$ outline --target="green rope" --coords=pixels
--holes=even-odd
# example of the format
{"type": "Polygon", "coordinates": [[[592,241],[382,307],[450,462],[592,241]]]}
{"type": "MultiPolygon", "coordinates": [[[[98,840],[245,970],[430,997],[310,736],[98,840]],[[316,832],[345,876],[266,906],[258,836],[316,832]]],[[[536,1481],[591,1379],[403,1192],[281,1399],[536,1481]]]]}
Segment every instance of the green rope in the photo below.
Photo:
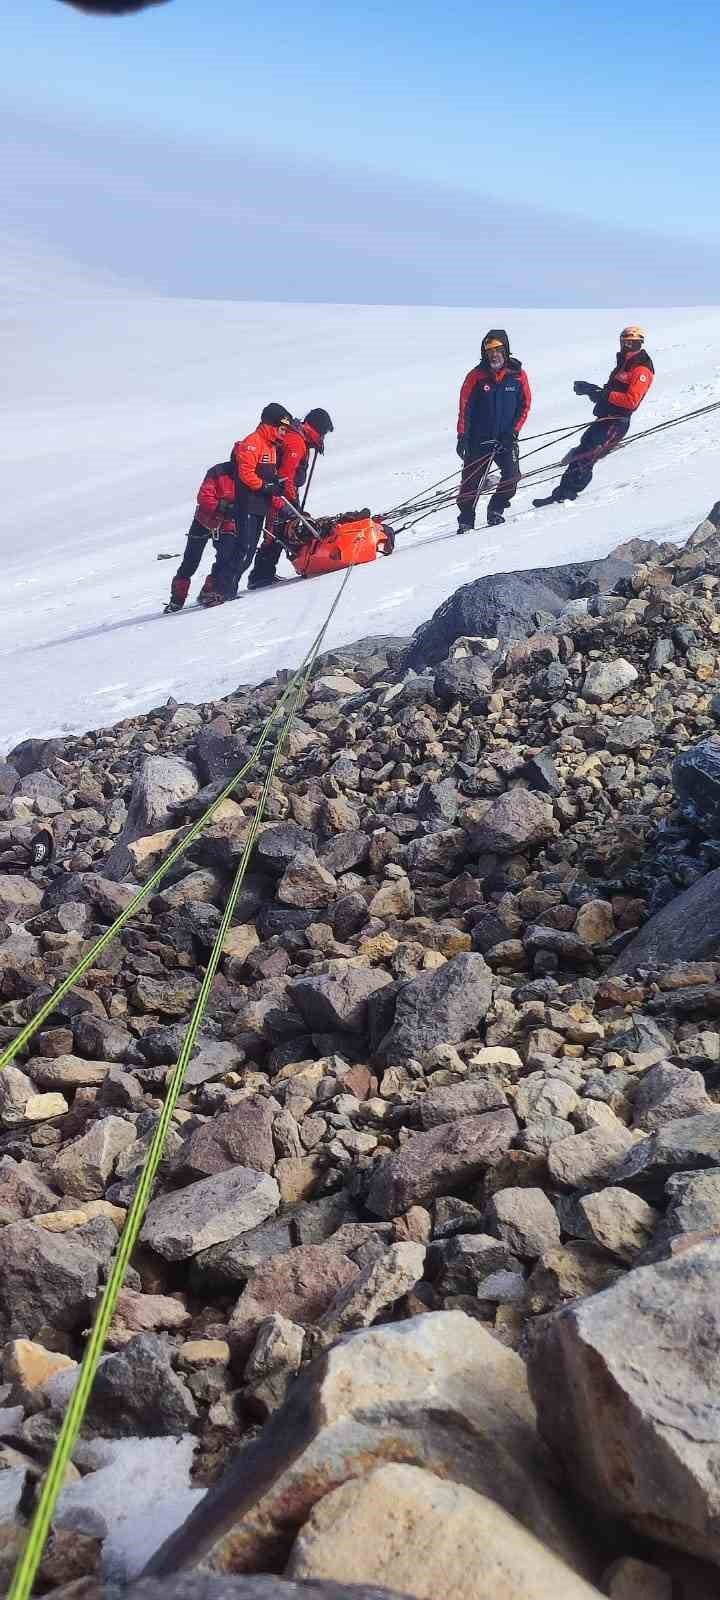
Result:
{"type": "MultiPolygon", "coordinates": [[[[125,909],[96,941],[66,977],[56,987],[35,1015],[0,1054],[0,1070],[12,1063],[52,1014],[58,1005],[77,984],[121,931],[199,836],[216,811],[254,766],[260,754],[308,662],[315,659],[319,645],[316,639],[270,713],[245,764],[228,782],[222,791],[132,898],[125,909]]],[[[335,606],[341,597],[337,594],[335,606]]],[[[322,629],[319,640],[325,635],[322,629]]]]}
{"type": "Polygon", "coordinates": [[[207,1004],[282,752],[297,706],[302,699],[323,639],[353,568],[349,568],[325,621],[301,667],[297,671],[282,698],[287,707],[223,915],[153,1139],[143,1167],[83,1357],[78,1378],[58,1436],[22,1554],[18,1561],[7,1600],[29,1600],[48,1536],[65,1475],[85,1414],[125,1274],[141,1229],[171,1123],[207,1004]]]}

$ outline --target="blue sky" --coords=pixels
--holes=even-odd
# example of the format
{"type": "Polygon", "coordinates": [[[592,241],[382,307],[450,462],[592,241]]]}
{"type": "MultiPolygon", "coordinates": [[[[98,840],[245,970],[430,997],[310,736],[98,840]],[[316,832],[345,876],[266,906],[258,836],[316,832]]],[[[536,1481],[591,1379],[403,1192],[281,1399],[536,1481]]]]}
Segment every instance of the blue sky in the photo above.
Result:
{"type": "MultiPolygon", "coordinates": [[[[325,257],[348,254],[347,226],[391,231],[395,211],[438,269],[411,271],[401,239],[389,245],[385,274],[391,300],[403,271],[409,272],[412,299],[440,284],[439,231],[450,207],[458,225],[449,243],[461,251],[501,246],[505,221],[512,250],[522,250],[524,208],[528,208],[534,254],[543,220],[551,267],[553,231],[558,239],[558,267],[575,258],[597,299],[596,272],[606,261],[611,304],[621,293],[624,248],[632,293],[644,259],[665,297],[716,299],[711,287],[720,265],[720,210],[717,204],[720,104],[717,92],[718,6],[705,0],[679,7],[667,0],[590,5],[564,0],[515,0],[509,8],[457,0],[452,4],[367,0],[363,7],[282,0],[176,0],[139,15],[114,20],[87,17],[54,0],[0,0],[4,60],[17,181],[13,220],[36,227],[43,187],[41,145],[50,159],[69,149],[75,170],[82,159],[76,131],[83,127],[90,208],[118,182],[117,216],[133,231],[127,173],[145,170],[161,194],[173,193],[177,227],[185,189],[186,227],[197,217],[204,184],[237,184],[237,204],[228,225],[235,250],[238,207],[244,210],[254,276],[264,268],[257,231],[266,221],[269,242],[281,230],[306,258],[288,277],[287,298],[302,288],[321,247],[301,226],[309,213],[322,225],[325,257]],[[28,146],[31,195],[26,220],[20,194],[28,146]],[[346,198],[337,236],[338,191],[346,198]],[[97,176],[98,151],[102,154],[103,186],[97,176]],[[286,190],[296,176],[295,205],[286,190]],[[705,283],[698,248],[707,255],[705,283]]],[[[88,255],[90,226],[70,204],[66,218],[52,222],[63,248],[71,248],[74,217],[79,254],[88,255]]],[[[149,277],[186,293],[189,285],[169,257],[163,270],[161,242],[151,237],[149,277]]],[[[200,251],[188,277],[199,293],[227,293],[224,271],[200,262],[200,251]]],[[[371,298],[383,298],[383,252],[369,251],[371,298]]],[[[135,228],[140,242],[150,201],[135,197],[135,228]]],[[[532,260],[520,275],[531,293],[532,260]]],[[[284,287],[274,269],[275,296],[284,287]]]]}

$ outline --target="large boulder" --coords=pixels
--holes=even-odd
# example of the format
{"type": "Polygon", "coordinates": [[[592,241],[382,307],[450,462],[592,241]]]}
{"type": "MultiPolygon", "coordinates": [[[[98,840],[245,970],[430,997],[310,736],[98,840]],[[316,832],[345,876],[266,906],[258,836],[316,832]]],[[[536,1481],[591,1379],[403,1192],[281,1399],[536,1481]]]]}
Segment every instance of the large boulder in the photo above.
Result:
{"type": "Polygon", "coordinates": [[[193,1183],[178,1191],[160,1195],[149,1205],[140,1240],[168,1261],[186,1260],[213,1245],[224,1242],[254,1227],[276,1212],[280,1202],[279,1188],[274,1178],[262,1172],[239,1165],[193,1183]]]}
{"type": "Polygon", "coordinates": [[[585,1536],[575,1528],[549,1475],[548,1464],[538,1442],[523,1361],[463,1312],[438,1312],[365,1331],[341,1340],[297,1379],[285,1404],[272,1416],[258,1439],[244,1448],[184,1524],[149,1563],[147,1575],[160,1577],[201,1561],[215,1571],[248,1572],[284,1566],[294,1538],[315,1505],[330,1491],[389,1462],[422,1462],[429,1471],[488,1496],[578,1572],[590,1578],[596,1566],[585,1536]]]}
{"type": "Polygon", "coordinates": [[[629,972],[641,967],[657,967],[670,964],[681,954],[684,960],[691,961],[720,956],[720,868],[716,868],[683,892],[652,916],[638,934],[627,944],[610,969],[612,974],[629,972]]]}
{"type": "Polygon", "coordinates": [[[597,1512],[629,1522],[638,1532],[720,1565],[720,1300],[717,1289],[720,1266],[720,1239],[697,1244],[663,1263],[633,1270],[607,1291],[563,1309],[538,1333],[530,1352],[529,1375],[541,1432],[563,1462],[568,1479],[597,1512]]]}
{"type": "Polygon", "coordinates": [[[403,659],[405,669],[417,669],[445,661],[456,638],[467,637],[526,639],[537,629],[537,613],[559,615],[566,601],[611,589],[618,580],[632,573],[632,563],[612,556],[601,560],[547,569],[531,569],[520,572],[489,575],[463,586],[442,603],[431,619],[417,630],[403,659]]]}
{"type": "Polygon", "coordinates": [[[598,1593],[494,1502],[464,1486],[446,1482],[416,1465],[387,1465],[330,1492],[314,1509],[295,1543],[287,1569],[289,1575],[301,1579],[324,1578],[380,1583],[417,1600],[436,1600],[441,1595],[464,1600],[572,1600],[598,1600],[598,1593]]]}

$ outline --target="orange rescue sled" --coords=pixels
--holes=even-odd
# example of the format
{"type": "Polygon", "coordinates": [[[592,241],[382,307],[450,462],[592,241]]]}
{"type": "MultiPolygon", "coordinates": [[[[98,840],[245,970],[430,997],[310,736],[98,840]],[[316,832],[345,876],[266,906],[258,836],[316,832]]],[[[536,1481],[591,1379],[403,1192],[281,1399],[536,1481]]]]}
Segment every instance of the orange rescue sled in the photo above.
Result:
{"type": "Polygon", "coordinates": [[[318,519],[315,524],[321,536],[303,545],[291,559],[296,572],[303,577],[319,576],[358,564],[366,564],[375,560],[379,554],[390,555],[394,548],[394,532],[390,527],[365,510],[358,513],[348,513],[336,518],[318,519]]]}

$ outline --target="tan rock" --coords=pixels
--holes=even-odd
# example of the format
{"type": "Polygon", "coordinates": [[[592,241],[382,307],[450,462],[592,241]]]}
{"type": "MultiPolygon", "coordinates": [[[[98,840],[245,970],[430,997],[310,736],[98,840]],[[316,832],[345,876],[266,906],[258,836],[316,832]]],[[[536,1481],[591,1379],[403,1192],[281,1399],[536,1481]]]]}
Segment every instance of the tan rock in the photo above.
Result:
{"type": "Polygon", "coordinates": [[[422,1461],[440,1476],[489,1496],[586,1578],[596,1570],[596,1560],[587,1538],[572,1522],[548,1469],[548,1461],[538,1441],[523,1361],[470,1316],[454,1311],[428,1314],[376,1327],[341,1341],[297,1377],[285,1404],[274,1414],[257,1441],[240,1453],[222,1478],[151,1562],[147,1575],[162,1576],[201,1560],[215,1572],[258,1572],[274,1567],[319,1500],[342,1483],[364,1476],[376,1464],[422,1461]]]}
{"type": "Polygon", "coordinates": [[[326,1168],[326,1161],[322,1155],[308,1155],[303,1157],[286,1157],[277,1162],[275,1169],[275,1178],[279,1187],[281,1200],[285,1206],[310,1198],[314,1195],[317,1185],[326,1168]]]}
{"type": "Polygon", "coordinates": [[[3,1372],[5,1381],[11,1384],[11,1403],[27,1403],[31,1396],[58,1372],[77,1369],[78,1363],[67,1356],[58,1352],[47,1350],[42,1344],[22,1338],[11,1340],[5,1347],[3,1353],[3,1372]]]}
{"type": "Polygon", "coordinates": [[[142,883],[179,836],[180,829],[167,829],[136,839],[127,845],[127,849],[133,863],[134,874],[142,883]]]}
{"type": "Polygon", "coordinates": [[[223,954],[241,961],[246,960],[251,951],[261,943],[256,929],[253,923],[245,923],[230,928],[223,944],[223,954]]]}
{"type": "Polygon", "coordinates": [[[357,1584],[376,1584],[395,1593],[421,1600],[529,1600],[595,1600],[600,1593],[572,1571],[493,1501],[457,1483],[448,1483],[416,1466],[393,1464],[341,1486],[318,1503],[296,1541],[285,1573],[299,1580],[328,1579],[357,1584]]]}
{"type": "Polygon", "coordinates": [[[382,884],[371,900],[368,910],[371,917],[385,918],[412,916],[415,904],[414,894],[406,876],[396,880],[389,880],[382,884]]]}
{"type": "Polygon", "coordinates": [[[211,1365],[228,1365],[230,1358],[230,1347],[226,1340],[210,1338],[199,1338],[185,1341],[181,1346],[178,1353],[178,1363],[180,1367],[191,1371],[196,1368],[211,1365]]]}
{"type": "Polygon", "coordinates": [[[26,1121],[43,1121],[67,1114],[69,1110],[68,1102],[60,1092],[48,1092],[32,1095],[25,1104],[24,1117],[26,1121]]]}
{"type": "Polygon", "coordinates": [[[589,945],[602,944],[612,937],[615,931],[615,924],[612,906],[609,902],[600,899],[587,902],[578,911],[574,932],[589,945]]]}

